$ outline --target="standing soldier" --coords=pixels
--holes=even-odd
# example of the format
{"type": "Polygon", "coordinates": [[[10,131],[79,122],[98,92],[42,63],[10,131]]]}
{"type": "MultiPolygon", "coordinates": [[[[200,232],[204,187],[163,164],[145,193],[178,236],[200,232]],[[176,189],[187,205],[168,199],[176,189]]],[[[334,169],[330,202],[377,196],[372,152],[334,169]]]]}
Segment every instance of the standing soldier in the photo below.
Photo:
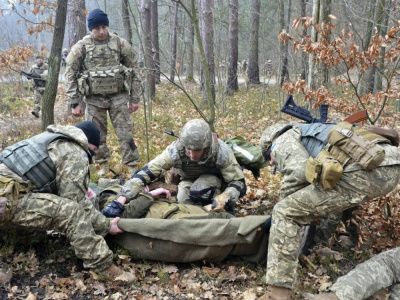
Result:
{"type": "Polygon", "coordinates": [[[124,164],[128,166],[129,173],[133,174],[137,169],[139,158],[139,153],[132,136],[133,124],[130,114],[138,109],[140,98],[140,81],[137,76],[136,69],[136,55],[132,47],[128,42],[117,35],[108,31],[109,21],[107,15],[101,9],[95,9],[88,14],[88,26],[90,33],[72,47],[66,61],[66,91],[74,116],[83,116],[83,109],[79,99],[84,95],[86,104],[86,119],[92,121],[99,127],[101,134],[100,146],[96,157],[96,161],[102,169],[97,173],[102,177],[109,172],[110,153],[106,144],[107,132],[107,113],[108,113],[119,141],[124,164]]]}
{"type": "Polygon", "coordinates": [[[100,273],[107,279],[114,282],[131,283],[135,280],[135,275],[125,272],[112,263],[113,253],[108,247],[103,237],[108,233],[115,234],[123,232],[117,225],[119,218],[115,218],[111,221],[97,211],[90,200],[85,198],[90,179],[89,163],[100,142],[100,131],[92,122],[85,121],[75,126],[50,125],[45,132],[6,148],[0,154],[0,230],[8,230],[12,228],[19,230],[35,230],[39,231],[54,230],[65,233],[75,251],[77,257],[83,260],[84,266],[100,273]]]}
{"type": "Polygon", "coordinates": [[[48,72],[48,64],[43,62],[43,57],[39,55],[39,56],[36,57],[36,64],[33,65],[30,71],[30,73],[37,75],[39,75],[42,77],[39,79],[33,79],[34,101],[33,109],[31,113],[37,118],[39,118],[39,114],[41,107],[41,103],[43,96],[45,88],[47,74],[48,72]]]}
{"type": "Polygon", "coordinates": [[[62,67],[66,67],[66,59],[68,55],[68,49],[64,48],[62,52],[62,67]]]}

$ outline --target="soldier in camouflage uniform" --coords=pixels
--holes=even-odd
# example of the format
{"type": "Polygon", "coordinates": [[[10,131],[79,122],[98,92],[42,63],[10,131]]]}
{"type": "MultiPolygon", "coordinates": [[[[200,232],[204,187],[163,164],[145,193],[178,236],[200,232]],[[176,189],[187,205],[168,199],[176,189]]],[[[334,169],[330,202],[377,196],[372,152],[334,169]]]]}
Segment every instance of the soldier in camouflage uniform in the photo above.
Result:
{"type": "Polygon", "coordinates": [[[122,281],[129,283],[133,282],[135,276],[121,270],[112,263],[113,253],[108,247],[103,237],[108,233],[117,234],[123,231],[117,227],[118,218],[110,221],[94,208],[93,204],[85,198],[90,179],[89,164],[92,158],[91,153],[96,150],[100,142],[100,133],[97,127],[90,121],[86,121],[75,126],[49,125],[46,132],[6,148],[0,155],[0,226],[1,230],[15,229],[20,230],[36,230],[40,231],[55,230],[65,233],[75,250],[76,256],[84,261],[84,267],[100,272],[111,281],[116,281],[119,276],[122,281]]]}
{"type": "Polygon", "coordinates": [[[98,174],[102,176],[109,172],[110,153],[106,144],[107,132],[107,113],[110,118],[119,141],[124,165],[127,165],[130,173],[136,171],[139,160],[139,153],[132,136],[133,124],[130,114],[137,111],[140,98],[140,83],[136,71],[136,55],[132,47],[127,41],[115,34],[108,32],[109,21],[107,15],[99,9],[95,9],[88,14],[88,27],[91,32],[71,48],[66,60],[67,64],[65,73],[66,83],[66,91],[74,116],[83,116],[83,109],[79,99],[84,95],[86,104],[86,119],[94,122],[99,128],[101,132],[101,142],[96,157],[96,163],[100,164],[101,169],[98,174]]]}
{"type": "Polygon", "coordinates": [[[130,180],[126,182],[119,195],[130,200],[137,196],[144,188],[149,183],[163,175],[163,172],[175,168],[178,172],[181,178],[178,187],[177,198],[179,202],[186,204],[195,204],[208,205],[215,199],[216,210],[225,209],[232,210],[234,204],[239,198],[245,194],[245,186],[244,175],[234,155],[229,146],[212,134],[209,125],[203,120],[197,118],[186,123],[182,129],[180,138],[167,147],[163,152],[151,161],[143,168],[138,172],[134,174],[130,180]]]}
{"type": "Polygon", "coordinates": [[[305,294],[306,298],[310,300],[359,300],[366,299],[371,296],[377,291],[388,288],[390,293],[389,300],[393,300],[400,299],[400,247],[398,247],[381,253],[361,264],[347,274],[338,278],[335,284],[330,287],[331,293],[325,293],[317,295],[305,294]]]}
{"type": "Polygon", "coordinates": [[[260,140],[260,145],[264,156],[270,158],[282,175],[284,180],[281,190],[281,201],[276,204],[272,213],[272,222],[268,250],[267,275],[267,282],[269,286],[266,296],[267,299],[290,299],[290,293],[296,280],[297,260],[297,254],[301,240],[301,232],[302,226],[308,225],[329,213],[339,213],[347,209],[358,205],[363,202],[388,193],[395,188],[400,178],[400,154],[396,147],[386,143],[378,144],[385,150],[385,157],[378,167],[372,170],[365,170],[352,159],[348,160],[338,183],[331,189],[324,189],[318,185],[312,185],[306,180],[305,173],[306,163],[312,152],[318,152],[322,150],[317,147],[309,149],[304,139],[306,125],[312,131],[318,126],[326,126],[324,130],[328,133],[332,125],[316,123],[312,124],[296,124],[288,126],[281,124],[275,124],[264,131],[260,140]]]}
{"type": "Polygon", "coordinates": [[[45,81],[48,71],[48,64],[43,62],[43,57],[37,55],[36,60],[36,64],[33,65],[30,71],[30,73],[42,76],[41,80],[37,79],[33,79],[34,101],[33,109],[31,113],[37,118],[39,118],[39,113],[41,109],[41,103],[43,96],[45,88],[46,80],[45,81]]]}

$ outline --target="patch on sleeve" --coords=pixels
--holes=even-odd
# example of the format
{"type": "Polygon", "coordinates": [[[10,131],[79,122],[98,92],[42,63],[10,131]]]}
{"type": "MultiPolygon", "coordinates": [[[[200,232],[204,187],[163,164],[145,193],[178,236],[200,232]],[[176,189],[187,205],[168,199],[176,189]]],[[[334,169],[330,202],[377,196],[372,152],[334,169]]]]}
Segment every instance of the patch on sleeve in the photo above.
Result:
{"type": "Polygon", "coordinates": [[[86,159],[89,163],[89,158],[87,154],[85,154],[83,155],[84,159],[86,159]]]}
{"type": "Polygon", "coordinates": [[[80,54],[80,50],[75,46],[74,45],[71,49],[70,53],[75,56],[78,56],[76,55],[80,54]]]}

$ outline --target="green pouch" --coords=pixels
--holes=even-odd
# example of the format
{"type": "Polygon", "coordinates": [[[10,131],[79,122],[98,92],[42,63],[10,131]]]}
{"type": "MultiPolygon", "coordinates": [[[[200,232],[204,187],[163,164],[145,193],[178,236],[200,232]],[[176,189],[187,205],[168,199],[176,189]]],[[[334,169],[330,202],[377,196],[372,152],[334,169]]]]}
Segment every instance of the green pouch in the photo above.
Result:
{"type": "Polygon", "coordinates": [[[261,149],[252,143],[247,141],[247,140],[240,136],[236,136],[225,141],[226,144],[229,145],[233,152],[238,163],[246,168],[251,169],[260,169],[265,167],[269,164],[264,158],[262,154],[261,149]]]}
{"type": "Polygon", "coordinates": [[[339,161],[335,160],[327,151],[323,150],[317,155],[316,160],[320,162],[322,166],[318,182],[325,189],[332,189],[337,183],[341,177],[343,172],[343,168],[339,161]]]}
{"type": "Polygon", "coordinates": [[[321,163],[317,160],[310,156],[308,160],[307,161],[306,167],[305,176],[308,182],[312,184],[317,184],[319,179],[320,174],[322,167],[321,163]]]}
{"type": "Polygon", "coordinates": [[[349,122],[341,122],[333,127],[329,133],[327,139],[328,143],[335,147],[337,147],[365,169],[366,170],[371,170],[377,167],[385,159],[385,153],[383,148],[379,147],[376,143],[381,142],[388,142],[388,140],[374,133],[359,127],[353,127],[349,122]]]}

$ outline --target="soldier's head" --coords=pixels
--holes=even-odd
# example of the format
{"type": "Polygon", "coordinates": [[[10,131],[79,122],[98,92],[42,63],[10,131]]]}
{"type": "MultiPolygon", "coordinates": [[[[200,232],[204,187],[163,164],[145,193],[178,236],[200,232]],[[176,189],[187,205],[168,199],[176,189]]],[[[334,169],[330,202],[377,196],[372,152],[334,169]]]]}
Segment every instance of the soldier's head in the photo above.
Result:
{"type": "Polygon", "coordinates": [[[88,140],[88,145],[89,149],[93,151],[93,152],[97,150],[100,145],[100,131],[96,125],[93,122],[89,121],[84,121],[75,126],[82,130],[88,140]]]}
{"type": "Polygon", "coordinates": [[[64,48],[62,51],[63,54],[68,54],[68,49],[64,48]]]}
{"type": "Polygon", "coordinates": [[[181,130],[180,141],[185,148],[186,153],[192,161],[199,161],[202,157],[206,149],[212,146],[212,134],[209,126],[204,120],[200,119],[193,119],[186,123],[181,130]]]}
{"type": "Polygon", "coordinates": [[[99,9],[93,9],[89,14],[87,18],[88,26],[89,31],[91,31],[92,37],[96,40],[100,41],[104,41],[107,38],[108,34],[109,19],[106,13],[99,9]]]}
{"type": "Polygon", "coordinates": [[[271,147],[274,141],[278,136],[280,131],[287,125],[285,124],[274,124],[266,129],[262,134],[260,140],[260,146],[265,159],[269,161],[269,157],[270,155],[271,147]]]}
{"type": "Polygon", "coordinates": [[[36,63],[39,67],[43,65],[43,57],[41,55],[37,55],[36,58],[36,63]]]}

